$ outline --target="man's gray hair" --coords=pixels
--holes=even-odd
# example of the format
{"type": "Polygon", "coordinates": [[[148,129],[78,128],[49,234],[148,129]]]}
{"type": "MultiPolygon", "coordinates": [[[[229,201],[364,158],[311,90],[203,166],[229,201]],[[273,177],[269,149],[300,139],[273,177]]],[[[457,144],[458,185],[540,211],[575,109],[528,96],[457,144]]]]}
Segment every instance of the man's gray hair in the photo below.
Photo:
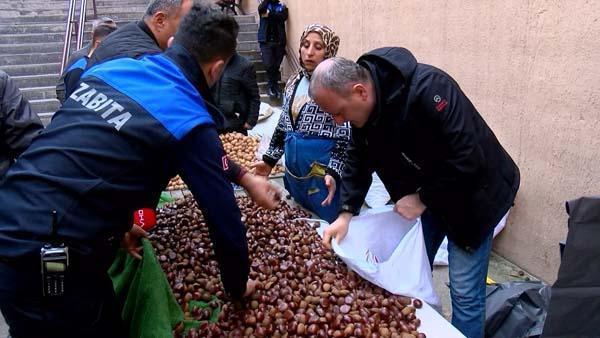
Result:
{"type": "Polygon", "coordinates": [[[158,12],[163,11],[169,13],[178,8],[181,7],[182,0],[151,0],[145,12],[144,17],[145,18],[152,16],[158,12]]]}
{"type": "Polygon", "coordinates": [[[312,98],[318,88],[325,88],[343,96],[347,95],[352,85],[358,83],[365,83],[370,82],[370,77],[368,71],[363,67],[352,61],[342,57],[333,57],[322,62],[312,73],[309,90],[309,94],[312,98]]]}

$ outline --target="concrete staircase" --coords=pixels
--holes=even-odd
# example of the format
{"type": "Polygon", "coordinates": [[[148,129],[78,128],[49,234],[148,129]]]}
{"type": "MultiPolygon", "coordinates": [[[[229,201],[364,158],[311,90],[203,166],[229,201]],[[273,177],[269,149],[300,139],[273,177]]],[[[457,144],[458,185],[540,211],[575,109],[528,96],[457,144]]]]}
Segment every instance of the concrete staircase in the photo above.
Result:
{"type": "MultiPolygon", "coordinates": [[[[65,0],[0,0],[0,68],[10,75],[30,102],[34,111],[47,123],[59,106],[56,96],[55,88],[59,75],[65,28],[69,2],[65,0]]],[[[258,25],[254,16],[235,16],[241,28],[238,39],[238,51],[255,63],[261,96],[261,100],[275,105],[280,102],[271,102],[266,93],[266,71],[261,61],[257,37],[258,25]]],[[[138,20],[143,16],[148,0],[96,0],[98,16],[108,16],[116,20],[119,26],[138,20]]],[[[89,40],[93,15],[91,0],[88,3],[85,40],[89,40]]],[[[80,13],[77,7],[76,16],[80,13]]]]}
{"type": "MultiPolygon", "coordinates": [[[[34,111],[39,114],[43,121],[47,123],[54,112],[58,109],[59,105],[56,95],[55,88],[59,75],[69,1],[65,0],[0,0],[0,68],[11,76],[29,101],[34,111]]],[[[120,26],[140,18],[145,10],[147,0],[96,0],[98,16],[108,16],[116,20],[120,26]]],[[[93,15],[92,1],[88,1],[84,40],[89,40],[93,15]]],[[[75,50],[75,38],[73,35],[72,46],[72,51],[75,50]]],[[[77,1],[76,16],[79,16],[79,1],[77,1]]]]}

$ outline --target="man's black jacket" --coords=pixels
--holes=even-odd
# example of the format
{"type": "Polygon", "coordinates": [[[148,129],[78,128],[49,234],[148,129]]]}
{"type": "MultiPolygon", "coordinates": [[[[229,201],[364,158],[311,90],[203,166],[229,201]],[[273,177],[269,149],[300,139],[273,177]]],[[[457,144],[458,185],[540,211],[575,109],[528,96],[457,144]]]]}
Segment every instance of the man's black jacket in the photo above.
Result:
{"type": "Polygon", "coordinates": [[[476,109],[457,84],[449,75],[432,66],[418,63],[408,50],[401,48],[379,48],[360,57],[358,63],[369,71],[374,81],[377,103],[364,128],[353,128],[352,137],[342,189],[342,209],[355,213],[359,210],[371,182],[371,173],[376,170],[394,202],[406,195],[418,192],[423,203],[445,224],[448,237],[463,248],[476,248],[513,204],[520,182],[519,170],[476,109]]]}
{"type": "Polygon", "coordinates": [[[148,26],[142,21],[129,23],[112,33],[103,40],[92,54],[87,65],[88,69],[102,62],[120,57],[126,57],[137,58],[146,54],[156,54],[162,52],[157,41],[148,26]]]}
{"type": "Polygon", "coordinates": [[[260,103],[260,98],[256,76],[254,67],[251,61],[235,52],[228,63],[220,79],[212,89],[212,93],[216,104],[226,118],[230,128],[237,130],[242,129],[245,122],[252,126],[256,125],[259,113],[260,103]]]}
{"type": "Polygon", "coordinates": [[[31,142],[43,129],[43,125],[39,118],[32,110],[28,102],[23,96],[16,85],[4,71],[0,70],[0,179],[14,160],[20,154],[29,146],[31,142]]]}

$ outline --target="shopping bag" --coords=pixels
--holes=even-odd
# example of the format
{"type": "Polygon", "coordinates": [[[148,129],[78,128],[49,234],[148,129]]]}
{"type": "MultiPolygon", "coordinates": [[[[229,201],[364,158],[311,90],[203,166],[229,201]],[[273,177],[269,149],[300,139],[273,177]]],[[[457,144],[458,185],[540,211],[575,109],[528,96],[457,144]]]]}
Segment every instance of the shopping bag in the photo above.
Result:
{"type": "MultiPolygon", "coordinates": [[[[353,270],[365,279],[395,294],[418,298],[434,306],[439,306],[440,302],[433,286],[432,275],[427,256],[420,219],[413,221],[406,220],[394,211],[392,205],[380,208],[367,210],[364,214],[352,218],[348,232],[346,236],[339,245],[333,239],[332,244],[334,252],[353,270]]],[[[322,224],[317,231],[321,236],[328,224],[322,224]]]]}

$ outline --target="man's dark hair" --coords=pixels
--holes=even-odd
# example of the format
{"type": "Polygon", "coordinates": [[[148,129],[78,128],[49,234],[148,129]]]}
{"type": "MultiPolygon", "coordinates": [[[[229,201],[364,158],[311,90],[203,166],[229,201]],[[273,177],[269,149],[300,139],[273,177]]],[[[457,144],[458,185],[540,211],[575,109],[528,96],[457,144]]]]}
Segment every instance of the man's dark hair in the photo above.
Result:
{"type": "Polygon", "coordinates": [[[117,25],[103,24],[98,24],[92,33],[94,39],[103,38],[113,32],[117,29],[117,25]]]}
{"type": "Polygon", "coordinates": [[[237,35],[239,30],[239,26],[233,17],[225,14],[215,5],[205,1],[194,3],[188,14],[184,17],[174,38],[174,42],[183,46],[196,58],[199,63],[203,63],[221,59],[227,60],[235,52],[237,35]]]}

